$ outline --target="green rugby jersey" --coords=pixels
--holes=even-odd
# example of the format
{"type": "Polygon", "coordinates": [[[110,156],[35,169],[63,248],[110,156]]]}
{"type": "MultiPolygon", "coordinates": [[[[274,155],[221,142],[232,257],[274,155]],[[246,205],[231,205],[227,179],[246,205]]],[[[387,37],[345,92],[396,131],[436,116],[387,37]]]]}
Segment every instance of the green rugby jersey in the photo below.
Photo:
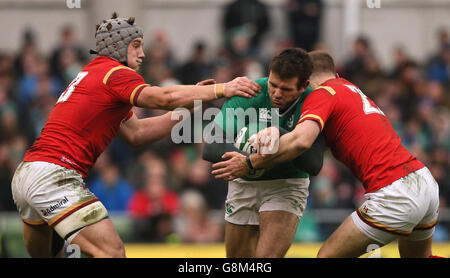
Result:
{"type": "MultiPolygon", "coordinates": [[[[219,125],[227,134],[229,138],[235,138],[242,127],[247,126],[250,122],[248,117],[238,119],[235,113],[227,113],[227,109],[231,109],[242,108],[244,111],[249,108],[256,108],[256,119],[259,125],[263,124],[267,126],[271,125],[273,117],[271,111],[272,107],[268,89],[268,77],[255,80],[262,88],[257,97],[247,98],[236,96],[227,100],[222,107],[220,112],[215,118],[215,123],[219,125]],[[234,134],[229,134],[231,130],[234,134]]],[[[267,170],[260,178],[250,178],[246,177],[242,179],[251,181],[260,180],[268,180],[294,178],[308,178],[309,174],[296,168],[291,162],[287,162],[276,165],[273,169],[267,170]]],[[[306,97],[313,91],[309,86],[306,91],[302,93],[300,97],[285,111],[278,115],[279,122],[279,126],[288,131],[292,131],[295,127],[299,119],[302,106],[306,97]]]]}

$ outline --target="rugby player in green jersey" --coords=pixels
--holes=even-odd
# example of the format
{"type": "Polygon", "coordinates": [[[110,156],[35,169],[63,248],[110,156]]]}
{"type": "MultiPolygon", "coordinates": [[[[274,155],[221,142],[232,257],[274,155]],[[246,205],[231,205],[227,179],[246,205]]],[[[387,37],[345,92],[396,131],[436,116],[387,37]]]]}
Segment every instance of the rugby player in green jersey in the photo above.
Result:
{"type": "MultiPolygon", "coordinates": [[[[292,242],[301,216],[306,206],[310,175],[317,175],[322,166],[325,143],[323,137],[319,137],[311,149],[295,160],[277,165],[271,169],[259,174],[250,175],[229,181],[228,186],[228,193],[225,206],[225,240],[227,257],[284,257],[292,242]]],[[[258,96],[250,99],[239,97],[230,98],[222,107],[221,111],[215,118],[216,130],[222,130],[222,134],[216,134],[210,138],[206,138],[203,154],[203,159],[216,163],[226,158],[222,154],[233,151],[238,152],[243,156],[249,155],[231,142],[235,139],[242,127],[248,127],[260,125],[256,131],[268,126],[278,126],[281,135],[294,129],[299,119],[301,108],[305,99],[311,91],[308,80],[312,70],[312,63],[308,55],[304,50],[297,48],[289,48],[284,50],[271,61],[269,77],[256,80],[262,89],[258,96]],[[236,112],[239,107],[243,109],[248,117],[236,112]],[[253,120],[250,115],[255,109],[253,120]]]]}

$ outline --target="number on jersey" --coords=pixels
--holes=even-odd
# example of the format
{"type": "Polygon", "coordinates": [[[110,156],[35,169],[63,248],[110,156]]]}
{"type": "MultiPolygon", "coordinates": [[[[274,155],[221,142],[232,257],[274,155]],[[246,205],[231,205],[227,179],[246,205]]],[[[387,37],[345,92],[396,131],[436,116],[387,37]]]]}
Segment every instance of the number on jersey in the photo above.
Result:
{"type": "Polygon", "coordinates": [[[57,102],[57,103],[61,103],[67,101],[67,100],[71,95],[75,89],[75,86],[79,84],[88,74],[88,72],[80,72],[75,78],[69,85],[66,90],[62,93],[57,102]]]}
{"type": "Polygon", "coordinates": [[[380,114],[384,116],[385,116],[381,109],[380,109],[376,106],[372,106],[372,105],[366,95],[358,88],[354,86],[350,85],[344,85],[354,92],[359,94],[362,100],[363,106],[363,110],[366,115],[376,113],[380,114]]]}

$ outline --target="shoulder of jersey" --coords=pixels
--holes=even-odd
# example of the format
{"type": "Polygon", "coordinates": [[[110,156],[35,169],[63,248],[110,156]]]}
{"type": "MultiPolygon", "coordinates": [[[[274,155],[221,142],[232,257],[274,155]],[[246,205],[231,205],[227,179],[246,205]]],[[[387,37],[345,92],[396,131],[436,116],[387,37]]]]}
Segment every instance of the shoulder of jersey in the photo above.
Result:
{"type": "Polygon", "coordinates": [[[126,66],[122,65],[118,65],[113,67],[108,70],[103,78],[103,84],[105,84],[106,85],[112,74],[120,70],[128,70],[134,72],[135,72],[134,70],[126,66]]]}
{"type": "Polygon", "coordinates": [[[346,80],[341,78],[340,78],[324,83],[327,85],[324,85],[317,87],[315,91],[322,89],[326,91],[331,95],[333,96],[337,94],[336,93],[342,90],[342,88],[346,88],[349,85],[354,85],[352,84],[346,80]]]}
{"type": "Polygon", "coordinates": [[[260,78],[255,80],[255,82],[259,84],[261,86],[261,90],[259,94],[255,97],[250,98],[252,99],[263,99],[264,97],[262,96],[267,95],[268,95],[268,77],[263,77],[265,78],[260,78]]]}
{"type": "Polygon", "coordinates": [[[335,95],[336,94],[336,90],[330,86],[321,86],[317,87],[315,91],[320,90],[318,89],[323,89],[325,90],[332,95],[335,95]]]}
{"type": "Polygon", "coordinates": [[[260,78],[255,80],[255,82],[261,85],[262,89],[263,90],[267,90],[268,86],[268,77],[263,77],[265,78],[260,78]]]}
{"type": "Polygon", "coordinates": [[[136,71],[131,68],[124,65],[120,63],[119,62],[109,58],[101,56],[99,56],[90,62],[85,68],[86,71],[88,71],[92,69],[92,68],[96,68],[99,72],[100,74],[104,73],[103,77],[102,78],[102,83],[106,85],[110,79],[110,78],[114,73],[119,71],[121,70],[125,70],[136,73],[136,71]]]}

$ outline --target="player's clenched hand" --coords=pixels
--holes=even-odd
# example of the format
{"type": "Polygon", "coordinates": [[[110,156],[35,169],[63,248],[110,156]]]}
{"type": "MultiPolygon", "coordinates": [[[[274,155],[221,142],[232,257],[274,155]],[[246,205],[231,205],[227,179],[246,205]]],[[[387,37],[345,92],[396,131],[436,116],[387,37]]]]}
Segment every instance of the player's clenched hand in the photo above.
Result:
{"type": "Polygon", "coordinates": [[[226,152],[222,157],[222,159],[226,159],[225,161],[219,162],[212,165],[214,169],[212,172],[216,179],[222,179],[228,181],[234,180],[234,179],[242,177],[247,174],[250,170],[246,162],[246,156],[237,152],[226,152]]]}
{"type": "Polygon", "coordinates": [[[225,82],[224,95],[225,97],[229,98],[233,96],[240,96],[249,98],[253,96],[257,96],[257,95],[261,90],[261,89],[260,85],[246,77],[238,77],[226,83],[225,82]]]}
{"type": "Polygon", "coordinates": [[[280,136],[279,129],[273,126],[260,130],[257,134],[256,139],[254,138],[249,139],[248,142],[253,145],[254,149],[256,149],[259,154],[263,157],[274,154],[278,151],[279,145],[279,134],[280,136]]]}

